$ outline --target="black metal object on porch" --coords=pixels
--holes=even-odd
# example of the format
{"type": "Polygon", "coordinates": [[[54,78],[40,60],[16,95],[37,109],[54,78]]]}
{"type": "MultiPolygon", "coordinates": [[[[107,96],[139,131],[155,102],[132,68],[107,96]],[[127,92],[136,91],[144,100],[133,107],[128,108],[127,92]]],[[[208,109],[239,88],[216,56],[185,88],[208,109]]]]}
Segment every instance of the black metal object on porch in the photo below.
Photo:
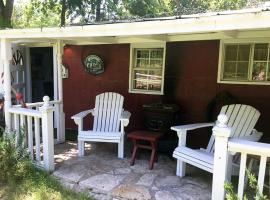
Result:
{"type": "Polygon", "coordinates": [[[171,154],[177,145],[178,139],[176,133],[170,129],[173,125],[179,124],[179,119],[180,109],[178,105],[174,104],[152,103],[154,104],[144,104],[143,107],[144,120],[144,124],[147,130],[156,132],[160,132],[164,133],[164,137],[159,143],[158,147],[158,151],[171,155],[171,154]]]}

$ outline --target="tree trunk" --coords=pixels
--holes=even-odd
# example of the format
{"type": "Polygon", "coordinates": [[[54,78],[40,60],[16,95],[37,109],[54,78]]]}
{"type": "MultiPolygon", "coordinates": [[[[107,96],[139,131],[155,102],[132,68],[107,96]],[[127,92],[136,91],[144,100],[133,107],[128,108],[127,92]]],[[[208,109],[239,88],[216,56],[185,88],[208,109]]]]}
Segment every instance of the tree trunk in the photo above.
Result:
{"type": "Polygon", "coordinates": [[[66,10],[66,0],[62,0],[61,5],[62,6],[61,11],[61,26],[65,26],[66,24],[66,14],[65,16],[66,10]]]}
{"type": "Polygon", "coordinates": [[[10,29],[11,25],[11,19],[13,11],[14,0],[8,0],[6,1],[6,5],[4,5],[4,1],[2,0],[0,0],[0,27],[3,28],[9,27],[10,29]]]}
{"type": "Polygon", "coordinates": [[[101,7],[101,0],[97,0],[96,7],[96,20],[98,23],[101,19],[101,11],[100,13],[101,7]]]}

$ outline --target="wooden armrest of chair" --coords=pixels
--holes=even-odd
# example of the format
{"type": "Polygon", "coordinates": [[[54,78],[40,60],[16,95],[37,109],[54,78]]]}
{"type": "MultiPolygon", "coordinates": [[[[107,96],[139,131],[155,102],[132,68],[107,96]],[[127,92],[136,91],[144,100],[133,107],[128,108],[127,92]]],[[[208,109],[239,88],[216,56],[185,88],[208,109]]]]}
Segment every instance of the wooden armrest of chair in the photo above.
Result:
{"type": "Polygon", "coordinates": [[[215,123],[211,122],[213,123],[199,123],[193,124],[183,125],[171,127],[171,131],[172,130],[179,132],[185,131],[192,130],[196,129],[201,128],[207,127],[214,126],[215,123]]]}
{"type": "Polygon", "coordinates": [[[94,109],[90,109],[90,110],[83,111],[77,114],[72,116],[71,119],[77,120],[75,119],[81,119],[85,117],[86,116],[91,113],[94,114],[94,109]]]}
{"type": "Polygon", "coordinates": [[[261,138],[263,135],[263,133],[261,132],[259,132],[255,129],[253,129],[251,134],[246,136],[240,137],[240,139],[243,139],[249,141],[258,142],[261,138]]]}
{"type": "Polygon", "coordinates": [[[94,114],[94,109],[90,109],[90,110],[83,111],[71,117],[78,126],[78,130],[81,131],[83,130],[83,118],[89,114],[91,113],[94,114]]]}
{"type": "Polygon", "coordinates": [[[129,119],[131,115],[132,114],[128,111],[123,111],[120,117],[120,120],[122,124],[123,122],[123,126],[127,126],[129,123],[129,119]]]}

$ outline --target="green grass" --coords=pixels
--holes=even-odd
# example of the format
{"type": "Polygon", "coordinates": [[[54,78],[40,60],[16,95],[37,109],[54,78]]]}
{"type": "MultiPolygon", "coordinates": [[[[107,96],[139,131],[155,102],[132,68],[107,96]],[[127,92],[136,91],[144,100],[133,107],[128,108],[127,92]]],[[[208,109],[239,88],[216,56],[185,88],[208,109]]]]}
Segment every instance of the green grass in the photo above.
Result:
{"type": "Polygon", "coordinates": [[[61,185],[59,181],[48,173],[36,168],[33,164],[23,144],[24,132],[25,131],[21,130],[17,140],[14,133],[8,133],[9,136],[7,137],[0,136],[0,199],[3,200],[92,200],[86,193],[76,193],[75,191],[68,189],[61,185]]]}
{"type": "Polygon", "coordinates": [[[28,172],[27,176],[20,180],[9,180],[5,183],[0,183],[0,199],[7,200],[64,200],[92,200],[86,193],[77,193],[73,191],[62,186],[55,178],[44,172],[36,169],[31,172],[28,172]]]}

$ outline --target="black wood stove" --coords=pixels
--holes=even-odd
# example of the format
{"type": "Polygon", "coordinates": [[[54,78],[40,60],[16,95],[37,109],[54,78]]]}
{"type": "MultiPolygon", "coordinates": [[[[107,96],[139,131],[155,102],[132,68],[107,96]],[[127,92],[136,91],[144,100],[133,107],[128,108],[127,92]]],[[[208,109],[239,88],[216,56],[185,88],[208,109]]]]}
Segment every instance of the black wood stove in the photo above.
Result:
{"type": "Polygon", "coordinates": [[[171,155],[173,151],[176,147],[178,142],[178,140],[176,132],[172,131],[171,131],[170,127],[179,124],[179,106],[175,104],[174,104],[152,103],[154,104],[144,104],[143,106],[144,120],[144,124],[147,130],[156,132],[160,132],[164,133],[164,137],[159,143],[158,147],[158,151],[171,155]]]}

